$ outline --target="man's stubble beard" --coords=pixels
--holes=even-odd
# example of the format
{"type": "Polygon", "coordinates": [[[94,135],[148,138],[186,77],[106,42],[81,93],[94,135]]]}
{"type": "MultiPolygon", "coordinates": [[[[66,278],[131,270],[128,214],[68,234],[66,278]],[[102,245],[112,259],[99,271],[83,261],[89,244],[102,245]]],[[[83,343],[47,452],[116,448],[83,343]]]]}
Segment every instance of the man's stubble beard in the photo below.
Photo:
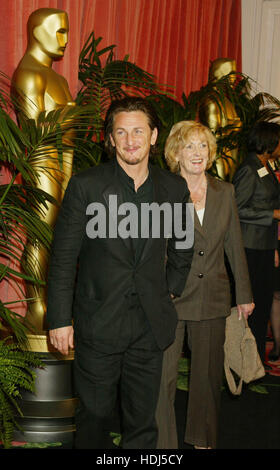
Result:
{"type": "Polygon", "coordinates": [[[119,160],[124,162],[125,163],[129,165],[134,165],[132,166],[139,164],[146,159],[146,157],[140,158],[141,157],[136,157],[136,158],[132,160],[130,159],[128,159],[122,156],[119,156],[119,160]]]}

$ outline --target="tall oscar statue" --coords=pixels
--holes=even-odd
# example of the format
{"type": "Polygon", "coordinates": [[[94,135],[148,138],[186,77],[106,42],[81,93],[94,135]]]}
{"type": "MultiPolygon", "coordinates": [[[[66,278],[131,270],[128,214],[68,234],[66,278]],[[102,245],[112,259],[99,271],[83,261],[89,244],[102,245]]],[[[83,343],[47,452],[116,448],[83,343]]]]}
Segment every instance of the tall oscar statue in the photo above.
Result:
{"type": "MultiPolygon", "coordinates": [[[[75,105],[70,93],[67,80],[52,69],[53,61],[63,57],[68,39],[69,25],[67,12],[61,10],[42,7],[31,14],[27,22],[28,38],[27,49],[12,77],[12,92],[16,99],[16,113],[19,118],[21,113],[37,122],[40,113],[61,109],[60,119],[62,123],[63,141],[67,150],[63,151],[62,164],[59,160],[57,150],[53,147],[47,146],[39,149],[40,158],[34,158],[33,166],[39,177],[36,182],[37,187],[52,195],[58,204],[48,203],[47,209],[42,205],[39,212],[44,221],[53,227],[56,221],[58,211],[68,182],[72,172],[73,152],[71,145],[74,134],[71,123],[63,118],[71,106],[75,105]]],[[[73,354],[66,357],[54,351],[48,341],[45,322],[46,306],[46,288],[39,288],[26,284],[27,298],[37,298],[29,303],[26,319],[35,327],[34,334],[28,335],[30,350],[43,354],[44,369],[36,370],[36,395],[23,391],[21,407],[24,416],[22,426],[24,430],[23,440],[34,442],[61,442],[70,445],[73,440],[75,407],[77,402],[72,389],[72,374],[73,354]]],[[[26,262],[33,266],[38,279],[47,280],[48,254],[44,248],[29,244],[26,248],[26,262]]],[[[22,436],[18,435],[15,440],[22,440],[22,436]]]]}
{"type": "MultiPolygon", "coordinates": [[[[35,11],[30,15],[27,25],[28,35],[28,42],[27,49],[12,77],[13,91],[19,105],[16,110],[17,114],[23,113],[28,117],[36,120],[42,111],[48,112],[58,109],[62,109],[62,114],[75,104],[71,96],[66,79],[52,69],[53,61],[63,57],[68,40],[69,25],[67,13],[56,9],[43,8],[35,11]]],[[[69,148],[63,152],[62,167],[56,149],[47,147],[44,152],[40,148],[40,159],[36,159],[35,155],[33,166],[39,177],[35,184],[39,188],[52,196],[57,201],[57,205],[49,203],[47,208],[40,206],[40,217],[52,227],[55,223],[60,204],[63,198],[64,192],[72,172],[73,151],[69,148]]],[[[26,318],[35,328],[37,334],[44,334],[46,327],[45,323],[46,303],[46,289],[27,284],[26,289],[27,298],[36,298],[29,302],[26,318]]],[[[48,255],[42,247],[33,246],[29,244],[26,248],[26,262],[32,266],[39,279],[46,280],[48,261],[48,255]]],[[[63,134],[63,144],[71,144],[72,131],[69,127],[63,134]]]]}
{"type": "MultiPolygon", "coordinates": [[[[225,94],[223,102],[218,102],[210,98],[206,98],[200,105],[199,112],[199,121],[208,126],[213,132],[228,125],[233,126],[236,130],[241,126],[241,122],[238,116],[233,104],[225,94]]],[[[209,70],[209,82],[215,83],[218,80],[232,73],[228,78],[229,85],[233,87],[236,79],[234,73],[236,73],[236,63],[234,59],[224,58],[220,58],[212,61],[209,70]]],[[[225,160],[223,158],[219,158],[216,163],[217,167],[217,174],[223,179],[231,181],[236,168],[237,154],[237,149],[226,150],[226,154],[230,157],[225,160]]]]}

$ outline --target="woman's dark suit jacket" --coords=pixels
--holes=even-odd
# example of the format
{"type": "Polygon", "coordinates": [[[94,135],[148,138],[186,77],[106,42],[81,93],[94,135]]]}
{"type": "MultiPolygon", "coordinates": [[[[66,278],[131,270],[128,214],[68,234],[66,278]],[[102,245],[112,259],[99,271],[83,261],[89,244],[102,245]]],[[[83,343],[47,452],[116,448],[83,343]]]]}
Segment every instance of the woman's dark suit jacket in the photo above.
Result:
{"type": "Polygon", "coordinates": [[[233,183],[235,187],[236,198],[244,243],[244,247],[252,249],[260,249],[264,250],[277,248],[277,220],[273,218],[273,209],[280,209],[280,199],[279,184],[275,175],[266,171],[261,162],[255,153],[250,153],[238,169],[233,179],[233,183]]]}
{"type": "Polygon", "coordinates": [[[195,239],[193,260],[186,285],[181,297],[175,300],[176,309],[180,320],[206,320],[230,315],[231,301],[230,283],[225,264],[224,251],[229,261],[235,280],[236,298],[237,304],[252,303],[252,296],[247,264],[244,250],[233,185],[207,175],[208,184],[204,217],[202,227],[195,211],[195,239]]]}

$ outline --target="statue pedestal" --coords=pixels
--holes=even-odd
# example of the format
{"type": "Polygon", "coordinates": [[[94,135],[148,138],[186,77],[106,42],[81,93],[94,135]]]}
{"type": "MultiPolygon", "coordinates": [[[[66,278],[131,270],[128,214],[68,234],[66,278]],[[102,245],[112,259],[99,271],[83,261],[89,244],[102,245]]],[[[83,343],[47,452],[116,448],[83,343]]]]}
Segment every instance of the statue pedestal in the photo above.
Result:
{"type": "Polygon", "coordinates": [[[23,431],[15,429],[14,434],[14,440],[18,441],[35,442],[46,442],[50,443],[59,442],[71,448],[73,444],[75,428],[74,421],[75,410],[78,400],[74,395],[73,376],[73,366],[74,352],[72,351],[68,356],[64,356],[53,349],[49,343],[47,335],[28,335],[29,344],[28,349],[38,354],[44,365],[44,369],[36,369],[35,394],[24,390],[21,394],[22,398],[19,401],[19,405],[24,417],[18,417],[17,422],[22,427],[23,431]]]}

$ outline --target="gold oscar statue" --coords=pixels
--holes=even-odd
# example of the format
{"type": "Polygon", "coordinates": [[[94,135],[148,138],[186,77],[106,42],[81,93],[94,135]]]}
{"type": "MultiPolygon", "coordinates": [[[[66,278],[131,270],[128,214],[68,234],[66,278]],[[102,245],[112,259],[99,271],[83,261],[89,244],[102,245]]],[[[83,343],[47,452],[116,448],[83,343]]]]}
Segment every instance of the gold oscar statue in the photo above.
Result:
{"type": "MultiPolygon", "coordinates": [[[[232,102],[225,96],[223,102],[218,103],[212,99],[208,98],[200,104],[199,113],[199,120],[205,125],[207,125],[214,133],[218,129],[228,125],[232,125],[237,129],[241,126],[241,122],[239,118],[232,102]]],[[[215,82],[225,76],[233,72],[236,73],[236,63],[234,59],[224,58],[220,58],[212,61],[209,71],[209,82],[215,82]]],[[[231,180],[236,168],[237,154],[237,148],[226,152],[229,157],[226,161],[222,158],[217,159],[217,173],[222,179],[231,180]]],[[[230,86],[234,86],[236,78],[234,74],[229,76],[229,82],[230,86]]]]}
{"type": "MultiPolygon", "coordinates": [[[[16,98],[19,105],[16,110],[18,117],[21,112],[36,121],[43,110],[47,113],[54,110],[61,109],[63,115],[71,107],[75,105],[69,90],[68,84],[65,78],[57,73],[52,68],[53,61],[63,57],[68,40],[69,25],[67,13],[61,10],[48,8],[42,8],[33,12],[30,16],[27,23],[28,37],[27,49],[12,77],[12,92],[16,98]]],[[[40,160],[35,156],[33,166],[39,176],[36,186],[54,197],[58,205],[48,203],[48,208],[40,206],[40,217],[52,227],[55,223],[60,204],[63,198],[64,192],[72,172],[73,152],[70,147],[74,134],[69,123],[63,129],[63,142],[68,145],[67,150],[63,151],[62,166],[58,158],[58,151],[53,147],[46,147],[40,148],[40,160]]],[[[46,306],[46,287],[39,288],[27,284],[26,289],[27,298],[36,298],[30,302],[26,318],[35,327],[37,336],[43,334],[46,330],[45,320],[46,306]]],[[[26,262],[32,265],[39,279],[47,280],[48,254],[44,248],[28,244],[26,252],[26,262]]]]}

